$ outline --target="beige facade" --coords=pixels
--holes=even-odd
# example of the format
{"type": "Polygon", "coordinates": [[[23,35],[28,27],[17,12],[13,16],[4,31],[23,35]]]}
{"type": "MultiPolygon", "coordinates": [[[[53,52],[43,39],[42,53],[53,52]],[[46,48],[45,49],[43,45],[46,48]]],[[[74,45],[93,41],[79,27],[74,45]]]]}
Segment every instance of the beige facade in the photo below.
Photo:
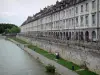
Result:
{"type": "Polygon", "coordinates": [[[56,53],[54,52],[59,52],[60,56],[66,60],[68,60],[79,65],[83,65],[85,64],[89,69],[90,70],[100,74],[100,50],[100,43],[97,42],[100,41],[100,18],[100,1],[98,0],[63,0],[60,2],[57,1],[55,5],[50,6],[46,8],[45,8],[38,13],[32,16],[33,17],[28,17],[28,18],[21,26],[21,32],[18,37],[21,39],[24,39],[29,42],[49,52],[56,53]]]}
{"type": "Polygon", "coordinates": [[[21,32],[25,34],[26,33],[28,34],[26,35],[33,36],[37,35],[40,36],[40,35],[45,37],[45,36],[47,37],[52,36],[57,39],[60,38],[58,39],[77,40],[94,41],[98,41],[100,34],[99,36],[100,30],[100,25],[99,20],[100,14],[99,10],[100,12],[100,1],[98,0],[77,0],[75,1],[77,2],[73,2],[76,0],[73,1],[74,0],[68,0],[70,1],[70,5],[67,1],[66,3],[66,0],[63,0],[60,2],[57,1],[55,5],[47,6],[49,7],[45,8],[38,13],[32,16],[33,17],[28,17],[28,19],[22,24],[21,28],[21,32]]]}

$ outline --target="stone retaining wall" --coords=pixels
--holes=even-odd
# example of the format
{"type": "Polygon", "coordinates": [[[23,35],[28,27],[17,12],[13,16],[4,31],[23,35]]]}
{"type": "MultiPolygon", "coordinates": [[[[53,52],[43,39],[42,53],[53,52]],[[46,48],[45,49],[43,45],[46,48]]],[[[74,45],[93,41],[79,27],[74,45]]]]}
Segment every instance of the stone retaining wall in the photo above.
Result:
{"type": "Polygon", "coordinates": [[[28,38],[24,37],[20,37],[16,36],[19,38],[31,43],[34,45],[35,45],[43,49],[48,51],[49,52],[56,53],[54,52],[59,52],[60,56],[65,59],[72,62],[77,64],[80,65],[86,65],[89,69],[90,70],[99,74],[100,75],[100,54],[96,53],[91,50],[77,47],[77,49],[75,48],[74,50],[74,47],[68,47],[61,44],[57,44],[52,42],[53,43],[48,42],[44,40],[33,40],[35,39],[32,40],[28,38]]]}
{"type": "Polygon", "coordinates": [[[59,64],[54,61],[47,58],[34,51],[30,50],[32,49],[27,48],[23,49],[30,54],[36,59],[43,63],[45,65],[46,65],[50,64],[55,66],[56,68],[56,70],[59,74],[64,75],[78,75],[78,74],[66,68],[59,64]]]}
{"type": "Polygon", "coordinates": [[[17,42],[11,39],[9,40],[11,41],[21,48],[22,49],[31,55],[40,62],[44,64],[43,65],[47,66],[49,64],[54,65],[56,68],[56,70],[59,74],[64,75],[79,75],[77,73],[73,71],[68,69],[61,65],[52,60],[49,59],[34,51],[26,47],[25,46],[25,45],[17,42]]]}

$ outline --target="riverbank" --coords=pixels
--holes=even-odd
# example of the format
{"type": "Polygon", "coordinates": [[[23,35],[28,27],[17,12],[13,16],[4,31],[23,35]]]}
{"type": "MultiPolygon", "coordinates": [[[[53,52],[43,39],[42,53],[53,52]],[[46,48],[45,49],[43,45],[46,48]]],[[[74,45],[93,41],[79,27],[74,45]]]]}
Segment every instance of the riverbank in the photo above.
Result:
{"type": "Polygon", "coordinates": [[[43,64],[42,64],[34,58],[29,54],[23,50],[14,43],[8,40],[6,40],[2,38],[2,40],[0,37],[0,75],[54,75],[56,74],[47,73],[45,68],[43,64]]]}
{"type": "Polygon", "coordinates": [[[29,47],[25,47],[23,48],[23,45],[26,44],[25,42],[22,46],[22,42],[21,44],[22,41],[18,42],[14,41],[14,39],[10,39],[10,41],[11,41],[17,45],[24,50],[34,57],[36,59],[42,63],[46,66],[46,65],[51,64],[55,66],[56,68],[56,70],[59,74],[64,75],[79,75],[73,71],[70,70],[59,64],[52,60],[51,60],[44,56],[38,53],[33,50],[28,48],[29,47]]]}
{"type": "MultiPolygon", "coordinates": [[[[98,75],[90,71],[83,69],[77,65],[73,64],[72,62],[67,61],[61,58],[61,59],[58,60],[57,61],[55,60],[55,55],[52,54],[51,53],[49,53],[43,50],[44,50],[32,45],[28,45],[28,48],[25,48],[26,51],[28,51],[28,53],[30,53],[31,55],[34,56],[34,57],[37,56],[36,58],[38,58],[38,56],[40,56],[39,58],[41,58],[41,62],[47,65],[46,63],[47,63],[47,61],[46,60],[51,61],[51,60],[56,63],[55,63],[60,65],[60,64],[64,66],[62,66],[63,68],[68,67],[66,68],[67,70],[61,69],[60,71],[58,70],[58,72],[60,72],[60,74],[62,74],[62,75],[66,75],[67,73],[69,73],[68,75],[75,75],[76,73],[75,72],[79,73],[77,75],[79,74],[79,75],[98,75]],[[72,66],[74,66],[75,67],[75,70],[74,71],[76,71],[74,72],[75,74],[70,74],[70,71],[73,73],[73,71],[69,70],[69,69],[72,69],[72,66]],[[48,59],[44,60],[41,57],[43,56],[46,57],[48,59]],[[40,54],[40,55],[35,55],[37,53],[40,54]],[[45,60],[46,63],[44,63],[45,60]],[[33,52],[35,52],[34,54],[33,52]],[[31,53],[33,53],[32,55],[31,53]],[[40,56],[41,54],[42,56],[40,56]],[[63,74],[64,72],[65,74],[63,74]],[[34,51],[34,50],[36,50],[34,51]],[[63,70],[61,71],[61,70],[63,70]],[[30,48],[30,49],[29,49],[30,48]],[[35,55],[35,56],[34,55],[35,55]],[[42,61],[43,60],[43,61],[42,61]],[[68,68],[68,69],[67,68],[68,68]],[[66,72],[66,73],[65,72],[66,72]]],[[[58,65],[56,66],[56,65],[53,65],[56,66],[56,68],[58,68],[59,69],[61,66],[60,67],[57,67],[58,65]]],[[[52,63],[48,62],[48,64],[52,64],[52,63]]],[[[21,40],[20,43],[21,43],[21,40]]],[[[14,40],[14,39],[13,39],[14,40]]],[[[26,43],[25,43],[26,44],[26,43]]],[[[45,58],[44,58],[45,59],[45,58]]],[[[40,60],[40,59],[39,59],[40,60]]],[[[54,64],[54,63],[53,63],[54,64]]]]}

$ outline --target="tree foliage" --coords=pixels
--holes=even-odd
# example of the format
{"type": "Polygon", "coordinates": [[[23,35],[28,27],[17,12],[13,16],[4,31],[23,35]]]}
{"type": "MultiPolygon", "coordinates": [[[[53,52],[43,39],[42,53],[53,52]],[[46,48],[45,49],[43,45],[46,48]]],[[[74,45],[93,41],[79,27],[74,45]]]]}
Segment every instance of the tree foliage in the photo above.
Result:
{"type": "Polygon", "coordinates": [[[20,32],[20,28],[17,26],[13,24],[2,24],[4,23],[0,24],[0,34],[5,33],[5,34],[12,33],[19,33],[20,32]]]}

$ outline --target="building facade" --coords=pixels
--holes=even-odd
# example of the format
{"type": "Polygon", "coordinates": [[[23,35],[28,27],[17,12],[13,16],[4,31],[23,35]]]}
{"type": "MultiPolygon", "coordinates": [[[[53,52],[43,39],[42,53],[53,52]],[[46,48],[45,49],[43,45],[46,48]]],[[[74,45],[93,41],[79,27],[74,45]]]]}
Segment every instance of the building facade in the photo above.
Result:
{"type": "Polygon", "coordinates": [[[52,5],[44,8],[44,9],[32,16],[29,16],[25,22],[21,25],[21,32],[20,34],[25,36],[34,37],[44,37],[57,39],[64,40],[78,40],[82,41],[81,40],[90,42],[93,41],[99,41],[100,39],[100,22],[98,21],[100,21],[99,17],[100,19],[100,1],[98,0],[62,0],[61,2],[57,1],[55,5],[52,5]]]}

